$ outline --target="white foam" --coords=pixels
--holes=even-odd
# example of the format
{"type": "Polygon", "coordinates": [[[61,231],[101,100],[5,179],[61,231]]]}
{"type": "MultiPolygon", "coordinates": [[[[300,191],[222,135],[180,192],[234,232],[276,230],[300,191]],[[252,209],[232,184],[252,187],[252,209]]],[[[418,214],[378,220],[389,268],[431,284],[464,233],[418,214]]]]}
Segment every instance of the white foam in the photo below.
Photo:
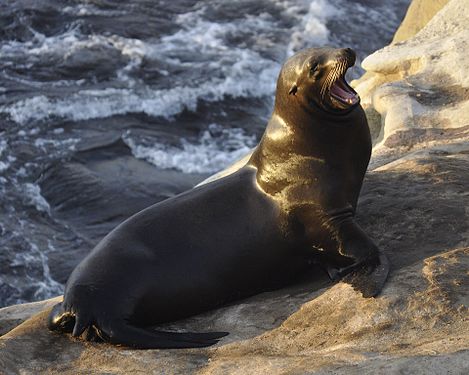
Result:
{"type": "Polygon", "coordinates": [[[41,189],[37,184],[29,183],[25,183],[23,186],[23,190],[24,194],[23,198],[27,204],[34,206],[37,210],[43,212],[50,213],[50,206],[46,200],[41,194],[41,189]]]}
{"type": "MultiPolygon", "coordinates": [[[[143,56],[145,56],[146,50],[145,43],[137,39],[127,38],[116,35],[103,35],[93,34],[85,35],[81,33],[79,24],[76,24],[63,33],[48,37],[32,29],[34,36],[32,39],[24,42],[14,41],[8,41],[0,46],[0,55],[4,58],[11,60],[22,60],[27,58],[27,61],[41,60],[50,57],[54,57],[60,60],[66,60],[73,55],[83,50],[96,49],[105,49],[113,48],[131,59],[130,64],[139,65],[143,56]]],[[[39,87],[45,85],[59,86],[83,85],[86,80],[56,80],[52,82],[36,82],[30,79],[23,79],[19,77],[11,76],[6,76],[10,79],[29,85],[39,87]]]]}
{"type": "MultiPolygon", "coordinates": [[[[52,297],[63,293],[63,286],[51,277],[48,262],[47,254],[53,250],[53,247],[49,240],[48,247],[45,249],[41,249],[34,243],[28,241],[30,249],[27,251],[17,253],[11,263],[11,267],[24,267],[29,271],[26,275],[27,281],[17,279],[13,278],[9,278],[9,284],[16,289],[21,290],[26,286],[34,290],[34,300],[40,300],[52,297]]],[[[30,302],[19,299],[16,303],[30,302]]]]}
{"type": "Polygon", "coordinates": [[[2,161],[0,161],[0,172],[3,172],[9,168],[9,164],[2,161]]]}
{"type": "MultiPolygon", "coordinates": [[[[50,148],[56,148],[59,152],[63,150],[65,146],[69,151],[74,149],[79,140],[78,138],[58,139],[52,139],[38,138],[34,140],[34,145],[39,148],[40,148],[44,151],[50,152],[50,148]]],[[[54,133],[59,135],[60,133],[54,133]]]]}
{"type": "Polygon", "coordinates": [[[8,114],[14,122],[24,124],[33,120],[39,121],[54,116],[75,120],[83,120],[106,117],[128,113],[145,113],[152,116],[172,117],[185,109],[196,111],[198,100],[217,101],[226,96],[239,97],[255,97],[272,96],[280,64],[263,57],[253,49],[228,46],[225,38],[247,29],[261,33],[275,28],[275,21],[267,14],[256,17],[246,17],[239,21],[220,23],[204,21],[196,11],[179,16],[178,21],[181,25],[182,29],[172,35],[163,36],[160,40],[144,41],[116,36],[93,35],[83,36],[76,27],[60,35],[48,37],[38,33],[32,41],[23,42],[11,41],[0,47],[0,53],[24,56],[51,54],[61,56],[67,56],[77,50],[100,45],[108,48],[112,46],[130,59],[128,65],[117,72],[119,80],[125,84],[126,88],[108,88],[100,90],[81,90],[63,98],[40,95],[18,101],[9,105],[0,106],[0,113],[8,114]],[[140,68],[143,58],[150,60],[162,60],[165,64],[184,69],[210,69],[212,73],[196,82],[188,81],[186,85],[177,84],[167,89],[156,89],[140,84],[138,89],[134,89],[136,81],[130,77],[132,72],[140,68]],[[202,52],[205,57],[199,61],[181,61],[173,56],[185,55],[200,56],[202,52]]]}
{"type": "Polygon", "coordinates": [[[294,29],[291,35],[291,39],[289,44],[287,47],[287,55],[290,56],[299,50],[311,47],[324,45],[328,43],[329,39],[329,31],[326,26],[327,20],[338,14],[338,9],[325,0],[313,0],[302,3],[303,7],[306,5],[306,12],[298,24],[294,29]]]}
{"type": "Polygon", "coordinates": [[[275,85],[275,80],[271,77],[276,76],[279,67],[273,64],[265,69],[249,70],[253,63],[247,60],[240,60],[232,64],[231,72],[224,78],[220,79],[216,78],[195,86],[184,86],[174,87],[167,90],[152,90],[148,88],[142,91],[136,91],[128,89],[121,89],[109,88],[101,90],[83,90],[71,95],[65,99],[51,98],[42,95],[18,101],[8,106],[0,106],[0,113],[6,113],[17,123],[24,124],[34,120],[42,120],[52,116],[67,118],[75,121],[106,117],[128,113],[145,113],[151,116],[159,116],[170,118],[185,109],[195,111],[197,107],[197,100],[202,99],[209,101],[218,101],[227,95],[235,97],[263,97],[268,92],[273,92],[275,85]]]}
{"type": "MultiPolygon", "coordinates": [[[[39,300],[62,294],[64,289],[63,285],[54,280],[51,276],[47,256],[36,247],[41,263],[42,269],[42,280],[35,281],[36,289],[34,293],[35,299],[39,300]]],[[[52,246],[49,242],[49,247],[53,247],[52,246]]]]}
{"type": "Polygon", "coordinates": [[[134,156],[146,160],[158,167],[164,169],[176,169],[186,173],[213,173],[222,169],[248,153],[256,145],[256,140],[255,136],[248,135],[241,129],[225,129],[215,124],[211,124],[208,129],[202,133],[197,143],[192,143],[182,138],[180,147],[169,146],[157,143],[151,146],[151,147],[137,144],[130,136],[126,136],[124,139],[131,149],[134,156]]]}
{"type": "MultiPolygon", "coordinates": [[[[96,47],[113,48],[129,59],[128,65],[116,72],[120,88],[108,88],[100,90],[81,90],[63,98],[40,95],[18,101],[9,105],[0,106],[0,113],[8,114],[16,122],[22,124],[34,120],[38,121],[53,116],[75,120],[85,120],[129,113],[145,113],[151,116],[163,116],[169,118],[187,109],[195,112],[198,100],[217,101],[226,96],[239,97],[272,97],[275,89],[275,82],[281,64],[266,57],[259,52],[263,48],[272,49],[271,36],[279,32],[279,21],[266,12],[255,16],[247,15],[228,22],[211,21],[205,18],[206,7],[202,6],[199,10],[179,15],[175,21],[181,28],[173,34],[145,41],[113,35],[82,35],[79,22],[62,34],[47,37],[33,30],[34,38],[25,42],[8,41],[0,46],[0,55],[9,59],[43,59],[45,54],[65,59],[78,51],[96,47]],[[143,60],[158,62],[157,66],[165,65],[184,70],[190,69],[196,71],[210,69],[210,73],[194,82],[186,81],[185,85],[177,84],[166,89],[154,89],[136,81],[132,73],[140,69],[143,60]],[[255,40],[243,45],[230,43],[230,37],[244,35],[255,40]],[[188,60],[183,60],[185,56],[190,56],[188,60]]],[[[325,0],[304,0],[299,2],[293,1],[283,1],[278,4],[284,7],[284,13],[297,19],[296,26],[289,32],[291,39],[286,49],[288,55],[301,48],[324,44],[328,41],[327,20],[338,12],[325,0]]],[[[81,15],[100,14],[101,10],[90,4],[64,8],[64,12],[81,15]]],[[[63,85],[73,84],[73,81],[59,81],[52,84],[63,85]]],[[[169,73],[164,69],[159,72],[164,75],[169,73]]]]}
{"type": "Polygon", "coordinates": [[[68,6],[61,9],[61,13],[68,14],[79,16],[105,16],[109,17],[125,15],[126,13],[125,11],[115,10],[108,10],[100,9],[94,5],[84,3],[86,4],[81,4],[73,6],[68,6]]]}
{"type": "Polygon", "coordinates": [[[7,148],[7,144],[6,140],[2,139],[0,139],[0,157],[1,157],[3,153],[6,149],[7,148]]]}
{"type": "Polygon", "coordinates": [[[0,53],[3,59],[7,57],[10,59],[24,57],[25,55],[34,56],[41,56],[47,54],[57,53],[59,51],[65,52],[65,46],[73,47],[78,42],[78,29],[73,27],[62,34],[47,37],[31,28],[29,29],[34,35],[32,39],[23,42],[15,40],[11,40],[1,44],[0,47],[0,53]]]}
{"type": "Polygon", "coordinates": [[[36,81],[30,77],[26,78],[21,78],[21,77],[9,74],[8,71],[4,71],[2,74],[4,78],[27,86],[41,89],[41,88],[49,86],[56,87],[62,87],[79,86],[85,83],[85,79],[75,80],[62,80],[44,81],[36,81]]]}
{"type": "MultiPolygon", "coordinates": [[[[6,150],[8,145],[6,141],[7,140],[0,139],[0,158],[6,150]]],[[[0,173],[3,172],[9,168],[10,164],[9,162],[4,161],[0,161],[0,173]]]]}

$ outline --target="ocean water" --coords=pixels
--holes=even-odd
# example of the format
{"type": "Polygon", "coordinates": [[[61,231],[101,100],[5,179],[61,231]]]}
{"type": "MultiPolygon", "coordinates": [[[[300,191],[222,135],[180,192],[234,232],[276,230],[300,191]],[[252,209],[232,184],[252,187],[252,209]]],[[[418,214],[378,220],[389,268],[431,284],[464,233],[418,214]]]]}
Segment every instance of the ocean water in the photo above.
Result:
{"type": "MultiPolygon", "coordinates": [[[[71,270],[108,231],[131,214],[150,204],[183,191],[244,155],[259,140],[272,108],[276,77],[283,61],[300,48],[326,45],[355,48],[359,60],[388,43],[405,13],[409,0],[244,0],[229,2],[221,0],[131,0],[124,2],[105,0],[8,0],[0,4],[0,306],[43,299],[59,294],[71,270]]],[[[363,71],[355,67],[349,77],[358,77],[363,71]]]]}

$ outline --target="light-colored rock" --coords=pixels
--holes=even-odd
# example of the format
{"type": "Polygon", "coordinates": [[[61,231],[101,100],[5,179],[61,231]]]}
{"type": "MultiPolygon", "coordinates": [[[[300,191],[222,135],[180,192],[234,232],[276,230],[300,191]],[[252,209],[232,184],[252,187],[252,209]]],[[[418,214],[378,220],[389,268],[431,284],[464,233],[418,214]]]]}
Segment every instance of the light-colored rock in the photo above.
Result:
{"type": "Polygon", "coordinates": [[[459,139],[466,140],[469,123],[469,61],[467,55],[469,36],[469,0],[452,0],[414,37],[403,43],[393,44],[382,49],[367,57],[362,64],[367,72],[366,76],[352,83],[362,98],[362,104],[369,115],[370,125],[375,134],[374,162],[381,160],[380,156],[395,154],[398,158],[407,150],[412,150],[443,142],[452,143],[459,139]],[[445,133],[445,137],[440,137],[440,133],[445,133]]]}
{"type": "MultiPolygon", "coordinates": [[[[226,330],[231,333],[213,348],[185,350],[135,350],[73,340],[67,336],[49,332],[45,326],[47,309],[27,320],[0,338],[0,373],[13,374],[124,374],[141,372],[147,374],[361,374],[366,373],[469,374],[469,96],[469,62],[466,51],[469,41],[469,0],[452,0],[414,37],[405,42],[392,45],[370,56],[364,63],[369,74],[356,85],[366,106],[376,143],[371,166],[365,180],[359,204],[357,220],[389,257],[392,265],[390,277],[381,295],[374,299],[365,299],[344,283],[331,284],[321,271],[298,285],[258,296],[166,327],[197,331],[226,330]]],[[[0,310],[0,321],[22,321],[38,305],[31,305],[28,312],[22,306],[0,310]]]]}
{"type": "Polygon", "coordinates": [[[393,39],[393,43],[403,41],[413,36],[423,28],[433,17],[439,11],[448,3],[448,0],[413,0],[410,5],[404,19],[395,34],[393,39]]]}
{"type": "MultiPolygon", "coordinates": [[[[425,27],[432,18],[447,4],[449,0],[413,0],[410,5],[402,22],[395,34],[391,43],[396,43],[404,41],[416,35],[421,29],[425,27]]],[[[373,72],[367,72],[360,78],[360,82],[366,80],[372,76],[373,72]]],[[[371,124],[374,124],[373,120],[371,124]]],[[[372,134],[374,129],[372,128],[372,134]]]]}
{"type": "Polygon", "coordinates": [[[60,301],[61,301],[62,297],[60,295],[59,297],[53,298],[47,300],[36,302],[22,304],[16,305],[11,306],[0,309],[0,336],[1,336],[17,326],[32,316],[42,311],[51,307],[60,301]]]}
{"type": "MultiPolygon", "coordinates": [[[[279,327],[249,341],[223,346],[217,349],[211,357],[210,365],[203,369],[203,374],[222,373],[230,363],[230,374],[245,374],[254,368],[261,373],[278,373],[282,369],[290,373],[303,373],[315,370],[334,369],[341,373],[363,373],[363,369],[368,367],[377,373],[376,364],[397,370],[405,359],[413,358],[414,365],[421,373],[434,371],[435,360],[425,364],[425,356],[441,356],[466,350],[469,337],[469,315],[467,309],[469,305],[469,280],[466,272],[469,265],[469,248],[464,248],[444,253],[396,272],[381,297],[376,299],[364,299],[346,284],[340,283],[329,289],[313,300],[303,305],[300,310],[291,316],[279,327]],[[461,294],[454,295],[454,283],[461,287],[461,294]]],[[[449,370],[445,362],[437,373],[449,370]]],[[[462,364],[461,370],[469,370],[469,363],[462,364]]],[[[467,359],[469,352],[456,355],[467,359]]]]}

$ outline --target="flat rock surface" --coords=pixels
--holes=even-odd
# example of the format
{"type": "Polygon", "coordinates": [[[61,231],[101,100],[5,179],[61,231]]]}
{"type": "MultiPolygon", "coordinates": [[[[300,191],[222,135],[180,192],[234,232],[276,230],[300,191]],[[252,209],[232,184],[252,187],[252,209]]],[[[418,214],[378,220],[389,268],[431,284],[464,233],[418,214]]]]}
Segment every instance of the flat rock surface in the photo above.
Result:
{"type": "Polygon", "coordinates": [[[469,374],[469,106],[467,45],[469,41],[469,4],[467,0],[452,0],[414,37],[405,42],[392,45],[370,56],[364,63],[369,74],[356,84],[370,119],[375,145],[372,162],[365,180],[358,208],[358,221],[390,259],[392,267],[389,279],[381,295],[377,298],[365,299],[342,281],[333,285],[319,269],[310,279],[281,290],[263,294],[211,312],[163,327],[201,331],[218,330],[231,332],[214,347],[203,349],[173,350],[134,350],[102,344],[81,342],[46,330],[45,321],[50,306],[57,300],[0,309],[0,331],[5,333],[0,339],[0,369],[7,374],[126,374],[130,373],[213,374],[361,374],[366,373],[469,374]]]}

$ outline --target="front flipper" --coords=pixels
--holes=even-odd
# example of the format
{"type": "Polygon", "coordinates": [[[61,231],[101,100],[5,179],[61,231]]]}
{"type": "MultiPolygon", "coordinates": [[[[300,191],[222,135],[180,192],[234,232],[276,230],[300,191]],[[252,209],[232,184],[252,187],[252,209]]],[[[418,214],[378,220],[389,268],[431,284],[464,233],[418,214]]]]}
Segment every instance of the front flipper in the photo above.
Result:
{"type": "Polygon", "coordinates": [[[368,298],[377,296],[379,294],[383,287],[387,278],[389,270],[389,261],[384,253],[380,252],[377,259],[366,260],[360,264],[357,265],[342,278],[342,281],[351,285],[356,290],[362,293],[363,297],[368,298]]]}
{"type": "Polygon", "coordinates": [[[305,238],[307,242],[314,252],[315,261],[325,267],[332,281],[341,280],[349,284],[356,290],[361,292],[364,297],[373,297],[379,294],[385,283],[389,270],[389,261],[383,252],[379,249],[354,220],[352,206],[337,210],[332,210],[326,213],[313,206],[307,205],[298,207],[292,211],[295,219],[303,225],[305,238]]]}
{"type": "Polygon", "coordinates": [[[377,296],[383,288],[389,272],[389,262],[386,256],[372,241],[354,221],[354,220],[351,218],[341,223],[337,233],[339,241],[339,254],[353,261],[351,265],[338,270],[338,274],[344,282],[348,283],[356,290],[362,293],[363,297],[367,298],[377,296]]]}

